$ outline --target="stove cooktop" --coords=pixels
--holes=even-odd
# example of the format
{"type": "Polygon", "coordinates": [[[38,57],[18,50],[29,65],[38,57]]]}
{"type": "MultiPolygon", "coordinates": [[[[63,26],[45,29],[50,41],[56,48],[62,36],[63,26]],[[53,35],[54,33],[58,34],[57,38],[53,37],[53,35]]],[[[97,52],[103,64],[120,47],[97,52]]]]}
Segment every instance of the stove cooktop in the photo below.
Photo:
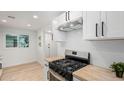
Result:
{"type": "Polygon", "coordinates": [[[87,64],[82,62],[70,59],[61,59],[63,60],[59,60],[49,63],[49,67],[56,72],[64,77],[68,80],[73,80],[73,78],[72,73],[77,70],[87,65],[87,64]]]}
{"type": "Polygon", "coordinates": [[[64,59],[62,60],[61,60],[53,62],[54,66],[55,66],[61,69],[61,70],[72,71],[72,72],[76,70],[81,68],[82,67],[86,66],[88,64],[77,61],[69,59],[64,59]]]}

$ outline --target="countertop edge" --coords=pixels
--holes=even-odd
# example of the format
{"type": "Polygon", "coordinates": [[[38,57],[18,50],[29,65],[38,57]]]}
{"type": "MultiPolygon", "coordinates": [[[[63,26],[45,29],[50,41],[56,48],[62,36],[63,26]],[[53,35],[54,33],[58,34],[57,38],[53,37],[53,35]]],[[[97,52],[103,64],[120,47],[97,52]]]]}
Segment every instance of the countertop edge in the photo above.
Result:
{"type": "Polygon", "coordinates": [[[62,56],[54,56],[56,57],[51,57],[45,58],[45,61],[49,62],[47,63],[51,62],[62,59],[66,58],[62,56]]]}

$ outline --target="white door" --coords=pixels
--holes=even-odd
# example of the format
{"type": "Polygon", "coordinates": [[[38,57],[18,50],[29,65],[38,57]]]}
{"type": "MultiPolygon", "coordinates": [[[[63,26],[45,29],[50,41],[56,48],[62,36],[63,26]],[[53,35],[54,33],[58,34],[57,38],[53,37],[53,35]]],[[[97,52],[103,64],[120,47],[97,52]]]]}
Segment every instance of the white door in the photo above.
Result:
{"type": "Polygon", "coordinates": [[[46,33],[45,36],[45,57],[47,57],[56,56],[57,52],[55,51],[57,51],[56,44],[53,40],[53,35],[50,33],[46,33]]]}
{"type": "MultiPolygon", "coordinates": [[[[86,28],[85,37],[88,38],[94,38],[98,36],[100,36],[100,12],[98,11],[90,11],[86,12],[86,28]]],[[[84,24],[85,24],[85,23],[84,22],[84,24]]]]}
{"type": "Polygon", "coordinates": [[[107,29],[106,36],[109,37],[124,37],[124,12],[120,11],[108,11],[107,13],[106,11],[107,19],[107,29]]]}

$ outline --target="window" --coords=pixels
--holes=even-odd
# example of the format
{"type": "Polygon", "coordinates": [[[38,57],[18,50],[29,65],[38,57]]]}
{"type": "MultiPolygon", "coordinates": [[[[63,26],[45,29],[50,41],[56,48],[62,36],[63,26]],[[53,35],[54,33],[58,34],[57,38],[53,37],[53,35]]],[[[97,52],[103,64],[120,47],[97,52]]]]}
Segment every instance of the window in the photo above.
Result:
{"type": "Polygon", "coordinates": [[[21,35],[17,36],[6,34],[6,48],[13,48],[17,47],[24,48],[29,47],[29,35],[21,35]]]}
{"type": "Polygon", "coordinates": [[[9,35],[7,33],[6,38],[6,46],[7,48],[12,47],[17,47],[17,42],[18,44],[17,40],[17,36],[9,35]]]}
{"type": "Polygon", "coordinates": [[[19,38],[19,47],[24,47],[22,48],[29,47],[29,36],[27,35],[20,35],[19,38]]]}

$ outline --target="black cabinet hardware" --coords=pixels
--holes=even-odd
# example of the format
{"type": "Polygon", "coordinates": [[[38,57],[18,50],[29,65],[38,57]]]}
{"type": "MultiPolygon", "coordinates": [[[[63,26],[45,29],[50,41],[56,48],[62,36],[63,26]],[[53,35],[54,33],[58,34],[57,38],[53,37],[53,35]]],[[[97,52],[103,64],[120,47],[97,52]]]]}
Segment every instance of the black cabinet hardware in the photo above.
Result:
{"type": "Polygon", "coordinates": [[[70,20],[70,11],[68,11],[68,20],[70,20]]]}
{"type": "Polygon", "coordinates": [[[104,22],[102,20],[102,36],[104,36],[104,22]]]}
{"type": "Polygon", "coordinates": [[[96,23],[96,37],[98,37],[98,33],[97,35],[98,32],[98,28],[97,30],[98,26],[98,23],[96,23]]]}
{"type": "Polygon", "coordinates": [[[67,20],[68,13],[66,11],[65,15],[65,19],[67,22],[68,18],[67,20]]]}

